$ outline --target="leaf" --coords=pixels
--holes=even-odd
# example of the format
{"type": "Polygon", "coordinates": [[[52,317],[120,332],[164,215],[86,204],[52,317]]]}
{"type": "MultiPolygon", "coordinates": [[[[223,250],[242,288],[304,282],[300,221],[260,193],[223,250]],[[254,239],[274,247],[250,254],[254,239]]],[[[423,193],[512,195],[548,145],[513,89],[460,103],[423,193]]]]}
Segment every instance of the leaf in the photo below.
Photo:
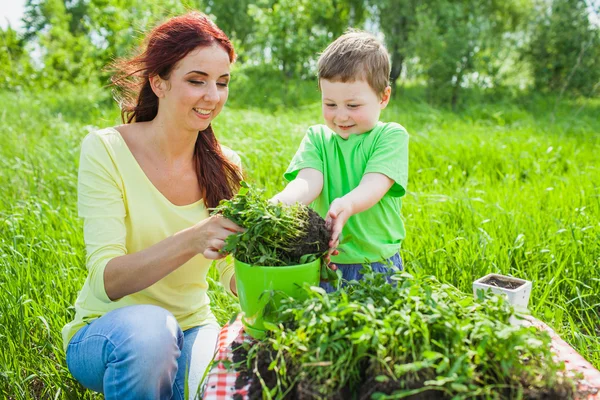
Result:
{"type": "Polygon", "coordinates": [[[464,393],[469,391],[469,389],[466,385],[459,383],[451,383],[450,385],[451,389],[455,390],[456,392],[460,392],[464,393]]]}
{"type": "Polygon", "coordinates": [[[266,329],[271,331],[279,329],[277,328],[279,327],[275,324],[267,321],[263,321],[263,324],[266,329]]]}
{"type": "Polygon", "coordinates": [[[308,263],[314,261],[315,257],[315,255],[313,254],[306,254],[302,256],[299,261],[299,264],[303,264],[308,263]]]}
{"type": "Polygon", "coordinates": [[[239,312],[237,312],[233,314],[232,315],[229,321],[228,322],[229,325],[232,325],[237,319],[239,315],[239,312]]]}

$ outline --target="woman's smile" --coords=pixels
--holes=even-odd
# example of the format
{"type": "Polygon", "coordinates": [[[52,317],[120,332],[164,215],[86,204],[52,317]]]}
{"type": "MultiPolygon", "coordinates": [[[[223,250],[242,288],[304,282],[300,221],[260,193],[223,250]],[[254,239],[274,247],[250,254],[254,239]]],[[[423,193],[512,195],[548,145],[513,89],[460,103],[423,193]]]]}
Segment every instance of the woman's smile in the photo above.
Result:
{"type": "Polygon", "coordinates": [[[196,115],[197,116],[202,119],[206,119],[210,118],[212,111],[213,110],[198,108],[193,108],[193,110],[196,115]]]}

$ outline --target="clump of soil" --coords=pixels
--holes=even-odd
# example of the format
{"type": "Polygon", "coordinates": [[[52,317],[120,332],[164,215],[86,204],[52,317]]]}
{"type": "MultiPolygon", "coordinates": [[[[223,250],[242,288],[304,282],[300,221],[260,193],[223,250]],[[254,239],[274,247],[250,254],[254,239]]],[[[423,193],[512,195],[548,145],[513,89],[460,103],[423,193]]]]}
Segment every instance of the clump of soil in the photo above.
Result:
{"type": "Polygon", "coordinates": [[[308,215],[307,222],[305,227],[306,229],[300,237],[294,247],[285,252],[285,256],[290,259],[299,261],[302,256],[309,254],[317,254],[326,252],[329,246],[330,234],[326,226],[325,221],[317,212],[312,209],[307,207],[308,215]]]}
{"type": "MultiPolygon", "coordinates": [[[[358,392],[358,399],[370,399],[373,394],[380,393],[391,395],[396,391],[402,389],[408,389],[413,390],[423,388],[425,381],[436,378],[435,370],[430,368],[425,370],[420,371],[419,375],[411,374],[407,375],[405,380],[400,381],[389,378],[383,381],[376,377],[388,376],[386,372],[372,365],[367,369],[365,378],[360,384],[358,392]]],[[[442,391],[430,389],[413,395],[406,398],[413,400],[433,400],[451,398],[444,395],[442,391]]]]}
{"type": "MultiPolygon", "coordinates": [[[[247,362],[248,350],[239,343],[233,343],[231,347],[233,354],[233,360],[237,367],[238,376],[234,388],[239,389],[248,386],[248,400],[263,400],[263,387],[261,383],[261,378],[269,389],[277,386],[277,379],[273,370],[269,370],[269,366],[273,360],[271,353],[262,347],[256,355],[257,365],[248,368],[247,362]]],[[[338,393],[331,393],[326,396],[328,400],[345,400],[349,399],[364,400],[370,399],[373,394],[377,393],[393,394],[395,390],[402,388],[401,383],[406,388],[407,383],[389,380],[385,382],[380,382],[374,378],[379,374],[374,374],[367,376],[363,376],[358,384],[343,387],[338,393]]],[[[286,393],[285,400],[321,400],[324,396],[314,392],[314,387],[309,380],[300,380],[286,393]]],[[[449,399],[440,392],[431,390],[406,398],[413,400],[426,400],[449,399]]],[[[294,363],[288,360],[286,364],[289,376],[295,376],[294,363]]],[[[408,388],[415,389],[422,387],[426,377],[419,382],[411,382],[408,388]]],[[[368,363],[364,363],[364,368],[366,373],[368,363]]]]}

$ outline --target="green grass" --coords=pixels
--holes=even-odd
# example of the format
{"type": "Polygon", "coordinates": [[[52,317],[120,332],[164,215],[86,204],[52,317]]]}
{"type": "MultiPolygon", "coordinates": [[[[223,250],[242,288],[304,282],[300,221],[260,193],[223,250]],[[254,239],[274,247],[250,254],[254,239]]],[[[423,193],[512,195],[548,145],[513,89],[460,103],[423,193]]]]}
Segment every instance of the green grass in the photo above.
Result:
{"type": "MultiPolygon", "coordinates": [[[[402,253],[408,270],[430,273],[468,293],[474,279],[493,271],[533,280],[531,307],[533,314],[549,324],[595,366],[600,368],[600,139],[600,100],[564,100],[555,108],[555,98],[531,96],[509,99],[477,99],[457,114],[429,106],[409,89],[384,112],[383,119],[403,123],[411,135],[409,185],[403,211],[408,234],[402,253]]],[[[61,93],[0,93],[0,343],[0,398],[100,398],[84,390],[68,375],[60,338],[61,326],[73,317],[72,305],[86,275],[81,225],[76,213],[76,179],[79,142],[90,129],[118,124],[119,113],[105,91],[81,88],[61,93]]],[[[308,125],[322,122],[318,103],[295,108],[226,108],[214,125],[219,138],[241,155],[248,180],[272,193],[284,187],[282,175],[308,125]]],[[[237,306],[213,283],[215,312],[223,323],[237,306]]],[[[237,100],[236,107],[257,103],[237,100]]]]}

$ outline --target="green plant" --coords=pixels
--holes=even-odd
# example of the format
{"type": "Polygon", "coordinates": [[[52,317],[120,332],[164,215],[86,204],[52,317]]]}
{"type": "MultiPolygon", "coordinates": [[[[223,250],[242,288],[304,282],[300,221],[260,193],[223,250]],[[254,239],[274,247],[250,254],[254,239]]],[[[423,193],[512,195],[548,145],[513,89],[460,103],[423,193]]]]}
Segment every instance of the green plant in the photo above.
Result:
{"type": "Polygon", "coordinates": [[[220,214],[246,229],[245,232],[228,236],[223,251],[232,254],[234,258],[251,265],[260,266],[288,266],[311,262],[325,255],[328,250],[328,244],[330,236],[323,219],[310,208],[301,204],[288,205],[270,203],[263,195],[264,191],[250,186],[246,182],[242,182],[242,186],[239,192],[230,200],[224,200],[213,210],[212,214],[220,214]]]}
{"type": "Polygon", "coordinates": [[[575,390],[574,381],[564,375],[564,364],[553,361],[549,335],[534,328],[509,325],[509,318],[516,313],[502,297],[483,293],[476,299],[447,284],[441,284],[435,278],[426,276],[416,278],[407,273],[395,274],[396,286],[387,284],[383,275],[365,271],[364,281],[350,283],[346,289],[327,296],[320,288],[306,288],[309,298],[303,302],[287,299],[278,310],[285,322],[277,326],[269,324],[270,336],[249,349],[245,360],[237,354],[238,367],[254,373],[252,390],[268,392],[273,398],[347,398],[368,399],[401,398],[422,393],[427,398],[456,399],[479,398],[572,398],[575,390]]]}

